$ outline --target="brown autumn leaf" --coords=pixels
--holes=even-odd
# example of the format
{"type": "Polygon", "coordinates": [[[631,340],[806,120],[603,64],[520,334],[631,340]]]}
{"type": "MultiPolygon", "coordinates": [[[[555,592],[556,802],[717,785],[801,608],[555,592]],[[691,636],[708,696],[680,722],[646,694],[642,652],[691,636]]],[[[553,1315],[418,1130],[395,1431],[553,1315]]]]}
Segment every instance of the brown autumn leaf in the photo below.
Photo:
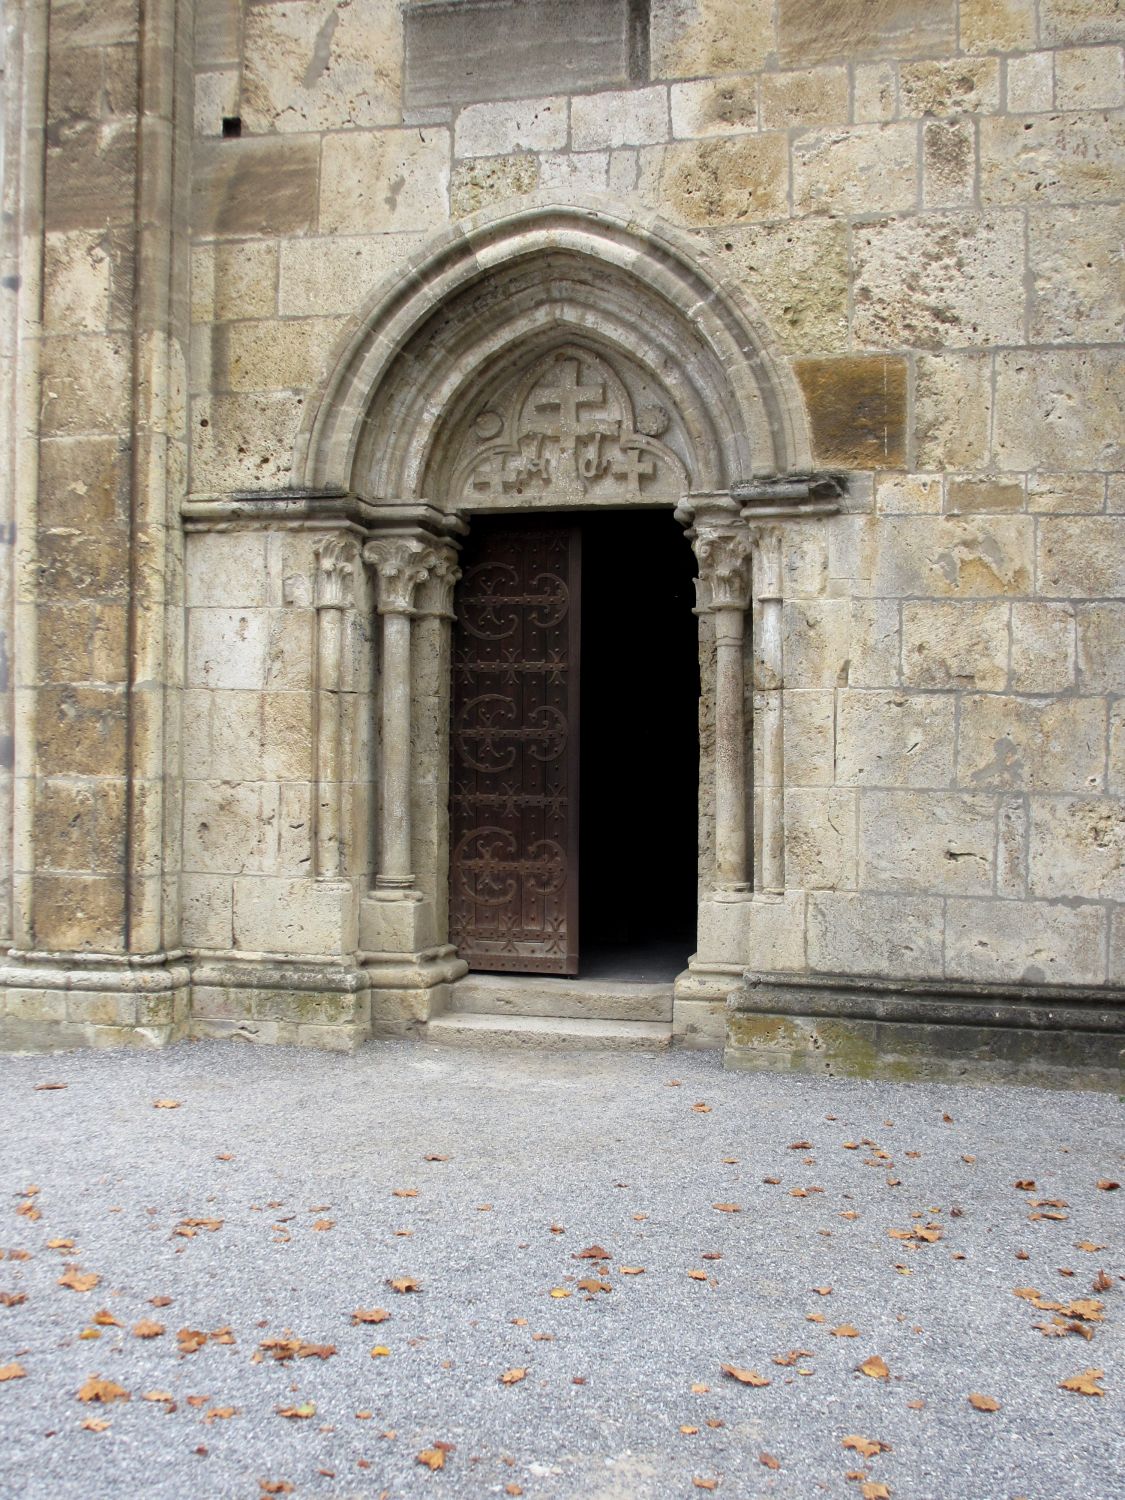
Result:
{"type": "Polygon", "coordinates": [[[528,1373],[528,1367],[516,1367],[506,1370],[499,1378],[499,1383],[506,1385],[513,1385],[523,1381],[526,1377],[528,1373]]]}
{"type": "Polygon", "coordinates": [[[149,1299],[150,1305],[158,1308],[172,1305],[173,1298],[163,1295],[157,1295],[149,1299]]]}
{"type": "Polygon", "coordinates": [[[112,1326],[117,1327],[123,1326],[119,1320],[107,1309],[99,1309],[93,1316],[91,1320],[93,1324],[103,1327],[108,1327],[112,1326]]]}
{"type": "Polygon", "coordinates": [[[308,1401],[294,1406],[276,1408],[276,1414],[288,1419],[308,1419],[316,1414],[316,1406],[314,1402],[308,1401]]]}
{"type": "Polygon", "coordinates": [[[111,1424],[108,1420],[98,1418],[90,1417],[85,1419],[79,1424],[81,1429],[97,1432],[104,1432],[110,1428],[111,1424]]]}
{"type": "Polygon", "coordinates": [[[857,1367],[858,1372],[875,1379],[889,1379],[889,1369],[881,1356],[872,1355],[857,1367]]]}
{"type": "Polygon", "coordinates": [[[772,1356],[772,1362],[779,1366],[786,1367],[792,1367],[802,1358],[814,1358],[813,1351],[805,1349],[792,1349],[783,1354],[772,1356]]]}
{"type": "Polygon", "coordinates": [[[47,1241],[47,1248],[64,1251],[75,1250],[75,1240],[68,1238],[53,1238],[47,1241]]]}
{"type": "Polygon", "coordinates": [[[716,1203],[711,1206],[718,1211],[728,1213],[738,1213],[742,1211],[741,1205],[734,1203],[716,1203]]]}
{"type": "Polygon", "coordinates": [[[27,1297],[25,1293],[21,1292],[0,1292],[0,1306],[11,1308],[22,1304],[27,1301],[27,1297]]]}
{"type": "Polygon", "coordinates": [[[780,1185],[782,1180],[780,1177],[772,1176],[767,1176],[762,1179],[763,1183],[769,1185],[780,1185]]]}
{"type": "Polygon", "coordinates": [[[723,1259],[722,1252],[712,1251],[714,1252],[704,1252],[701,1254],[701,1258],[708,1261],[717,1261],[723,1259]]]}
{"type": "Polygon", "coordinates": [[[688,1278],[698,1281],[705,1281],[709,1278],[707,1271],[699,1269],[691,1269],[687,1272],[688,1278]]]}
{"type": "Polygon", "coordinates": [[[775,1471],[780,1469],[780,1462],[775,1456],[768,1452],[762,1451],[758,1456],[759,1463],[771,1471],[775,1471]]]}
{"type": "Polygon", "coordinates": [[[860,1487],[861,1500],[891,1500],[891,1492],[887,1485],[881,1482],[871,1481],[863,1481],[860,1487]]]}
{"type": "Polygon", "coordinates": [[[711,1106],[702,1101],[699,1101],[692,1106],[693,1112],[702,1113],[706,1113],[711,1112],[711,1106]]]}
{"type": "Polygon", "coordinates": [[[1000,1410],[1000,1403],[996,1398],[976,1392],[971,1392],[967,1398],[970,1405],[980,1412],[994,1412],[1000,1410]]]}
{"type": "Polygon", "coordinates": [[[181,1101],[170,1099],[160,1099],[153,1102],[153,1107],[159,1109],[175,1109],[181,1107],[181,1101]]]}
{"type": "Polygon", "coordinates": [[[573,1255],[572,1258],[580,1260],[584,1259],[607,1260],[612,1258],[609,1252],[596,1243],[573,1255]]]}
{"type": "Polygon", "coordinates": [[[1120,1189],[1120,1183],[1114,1180],[1102,1178],[1097,1180],[1096,1186],[1099,1190],[1106,1191],[1114,1191],[1120,1189]]]}
{"type": "Polygon", "coordinates": [[[1035,1179],[1019,1179],[1015,1181],[1013,1185],[1017,1190],[1024,1191],[1035,1191],[1037,1187],[1035,1179]]]}
{"type": "Polygon", "coordinates": [[[806,1315],[806,1321],[820,1324],[824,1324],[827,1320],[824,1314],[817,1312],[813,1312],[806,1315]]]}
{"type": "Polygon", "coordinates": [[[221,1152],[216,1154],[215,1160],[226,1162],[231,1161],[235,1159],[233,1153],[227,1152],[221,1152]]]}
{"type": "Polygon", "coordinates": [[[419,1190],[415,1188],[405,1188],[392,1191],[392,1196],[399,1198],[413,1198],[419,1196],[419,1190]]]}
{"type": "Polygon", "coordinates": [[[203,1417],[203,1422],[208,1425],[212,1425],[217,1420],[227,1420],[237,1413],[238,1409],[230,1406],[208,1408],[203,1417]]]}
{"type": "Polygon", "coordinates": [[[639,1275],[645,1273],[645,1267],[637,1266],[622,1266],[618,1268],[620,1274],[631,1276],[639,1275]]]}
{"type": "Polygon", "coordinates": [[[351,1315],[353,1325],[368,1324],[377,1324],[388,1320],[392,1317],[388,1311],[382,1308],[363,1309],[358,1307],[351,1315]]]}
{"type": "Polygon", "coordinates": [[[579,1280],[577,1284],[578,1289],[592,1294],[600,1292],[607,1293],[613,1291],[610,1283],[599,1278],[590,1276],[579,1280]]]}
{"type": "Polygon", "coordinates": [[[33,1091],[49,1091],[62,1090],[67,1088],[68,1084],[64,1082],[46,1082],[35,1085],[33,1091]]]}
{"type": "Polygon", "coordinates": [[[312,1225],[313,1231],[328,1231],[335,1227],[335,1221],[330,1219],[322,1218],[315,1221],[312,1225]]]}
{"type": "Polygon", "coordinates": [[[1094,1253],[1108,1248],[1104,1243],[1098,1243],[1087,1240],[1076,1242],[1076,1248],[1088,1253],[1094,1253]]]}
{"type": "Polygon", "coordinates": [[[421,1291],[421,1284],[415,1278],[408,1276],[402,1276],[388,1279],[387,1284],[398,1294],[417,1293],[421,1291]]]}
{"type": "Polygon", "coordinates": [[[877,1455],[882,1452],[892,1452],[892,1445],[855,1434],[846,1436],[842,1440],[842,1447],[855,1451],[865,1458],[869,1458],[877,1455]]]}
{"type": "Polygon", "coordinates": [[[128,1390],[112,1381],[104,1379],[96,1374],[89,1377],[79,1389],[77,1393],[77,1400],[86,1403],[97,1402],[103,1404],[111,1404],[117,1401],[131,1399],[128,1390]]]}
{"type": "Polygon", "coordinates": [[[828,1285],[818,1286],[811,1289],[816,1294],[823,1297],[831,1294],[833,1290],[832,1286],[828,1285]]]}
{"type": "Polygon", "coordinates": [[[521,1496],[524,1494],[522,1487],[513,1481],[508,1483],[504,1487],[504,1493],[509,1496],[521,1496]]]}
{"type": "Polygon", "coordinates": [[[806,1140],[800,1140],[790,1144],[788,1149],[793,1150],[809,1150],[813,1149],[811,1142],[806,1140]]]}
{"type": "Polygon", "coordinates": [[[750,1370],[726,1364],[721,1364],[720,1368],[722,1372],[740,1383],[754,1387],[764,1387],[770,1385],[770,1380],[754,1370],[750,1370]]]}
{"type": "Polygon", "coordinates": [[[859,1330],[853,1326],[845,1323],[835,1328],[830,1329],[830,1335],[834,1337],[847,1338],[859,1337],[859,1330]]]}
{"type": "Polygon", "coordinates": [[[16,1360],[0,1366],[0,1383],[17,1379],[25,1378],[26,1372],[23,1366],[16,1360]]]}
{"type": "Polygon", "coordinates": [[[272,1480],[260,1479],[258,1483],[263,1494],[272,1495],[292,1494],[294,1488],[292,1484],[284,1480],[272,1480]]]}
{"type": "Polygon", "coordinates": [[[1078,1374],[1067,1378],[1059,1382],[1059,1388],[1064,1390],[1089,1396],[1104,1396],[1105,1392],[1098,1384],[1104,1377],[1104,1371],[1100,1369],[1088,1368],[1078,1374]]]}
{"type": "Polygon", "coordinates": [[[550,1290],[549,1296],[555,1299],[569,1298],[572,1294],[569,1288],[561,1287],[555,1287],[550,1290]]]}
{"type": "Polygon", "coordinates": [[[165,1326],[153,1320],[145,1318],[138,1321],[132,1328],[132,1333],[135,1337],[143,1339],[152,1339],[165,1333],[165,1326]]]}
{"type": "Polygon", "coordinates": [[[63,1275],[58,1280],[58,1284],[78,1292],[84,1293],[89,1291],[99,1284],[101,1278],[97,1273],[89,1272],[82,1272],[80,1267],[76,1264],[66,1265],[63,1275]]]}
{"type": "Polygon", "coordinates": [[[692,1482],[694,1487],[701,1490],[710,1491],[716,1491],[720,1482],[717,1478],[708,1478],[697,1476],[693,1476],[692,1482]]]}
{"type": "Polygon", "coordinates": [[[698,1426],[687,1424],[682,1424],[679,1429],[680,1433],[684,1435],[697,1435],[700,1430],[698,1426]]]}
{"type": "Polygon", "coordinates": [[[185,1355],[196,1352],[206,1344],[208,1336],[205,1331],[185,1327],[178,1330],[176,1337],[180,1353],[185,1355]]]}
{"type": "Polygon", "coordinates": [[[1102,1292],[1109,1290],[1113,1285],[1113,1278],[1107,1274],[1104,1269],[1099,1269],[1093,1281],[1093,1291],[1102,1292]]]}
{"type": "Polygon", "coordinates": [[[424,1449],[415,1456],[415,1461],[433,1471],[439,1470],[444,1467],[446,1460],[445,1452],[440,1448],[435,1447],[424,1449]]]}

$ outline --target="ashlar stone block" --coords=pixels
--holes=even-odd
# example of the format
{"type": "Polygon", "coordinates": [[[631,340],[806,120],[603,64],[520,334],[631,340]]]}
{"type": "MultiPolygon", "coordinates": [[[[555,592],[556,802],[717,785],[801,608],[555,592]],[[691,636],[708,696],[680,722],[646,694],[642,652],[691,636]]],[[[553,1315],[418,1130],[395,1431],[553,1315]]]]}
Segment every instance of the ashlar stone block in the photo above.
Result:
{"type": "Polygon", "coordinates": [[[939,516],[889,516],[882,519],[875,539],[876,550],[871,586],[875,595],[942,599],[1025,595],[1030,591],[1033,575],[1034,520],[1025,515],[990,515],[968,516],[945,515],[939,516]]]}
{"type": "Polygon", "coordinates": [[[1039,901],[1016,903],[951,898],[946,907],[946,974],[951,978],[977,982],[1071,984],[1099,984],[1104,982],[1106,913],[1104,907],[1039,901]]]}
{"type": "Polygon", "coordinates": [[[567,98],[557,95],[538,99],[471,105],[461,110],[457,118],[454,136],[454,152],[457,157],[482,157],[507,155],[518,152],[555,151],[567,145],[567,98]]]}
{"type": "Polygon", "coordinates": [[[859,793],[859,888],[864,889],[951,894],[990,894],[992,889],[996,828],[996,806],[994,797],[960,793],[866,790],[859,793]]]}
{"type": "Polygon", "coordinates": [[[1103,698],[1032,699],[1011,696],[966,694],[961,703],[958,754],[958,781],[961,786],[990,791],[1082,792],[1099,791],[1105,786],[1106,705],[1103,698]]]}
{"type": "Polygon", "coordinates": [[[1125,901],[1125,806],[1120,797],[1055,798],[1039,797],[1032,799],[1029,851],[1029,882],[1031,894],[1038,897],[1125,901]]]}
{"type": "Polygon", "coordinates": [[[760,68],[774,49],[773,0],[652,0],[650,27],[651,72],[653,77],[697,77],[720,73],[754,72],[760,68]]]}
{"type": "Polygon", "coordinates": [[[954,0],[835,0],[827,5],[821,0],[778,0],[778,40],[780,57],[784,63],[868,56],[922,56],[936,52],[945,54],[954,50],[956,21],[954,0]]]}
{"type": "Polygon", "coordinates": [[[949,115],[965,113],[994,113],[998,111],[1000,99],[1000,66],[996,58],[953,58],[929,61],[904,62],[899,70],[899,93],[902,113],[909,115],[949,115]]]}
{"type": "Polygon", "coordinates": [[[940,975],[942,966],[942,898],[892,894],[813,891],[808,895],[808,960],[810,968],[820,973],[865,974],[907,978],[940,975]]]}
{"type": "Polygon", "coordinates": [[[339,318],[311,318],[231,323],[216,330],[214,342],[213,379],[215,389],[239,392],[274,390],[306,391],[316,385],[331,359],[342,322],[339,318]]]}
{"type": "Polygon", "coordinates": [[[1010,114],[1038,113],[1049,112],[1054,108],[1054,53],[1045,51],[1008,58],[1006,65],[1007,95],[1007,109],[1010,114]]]}
{"type": "Polygon", "coordinates": [[[454,219],[466,217],[492,204],[500,204],[533,191],[540,185],[540,158],[525,153],[505,156],[490,156],[456,163],[451,174],[450,189],[450,212],[454,219]]]}
{"type": "Polygon", "coordinates": [[[915,208],[917,197],[916,129],[912,123],[851,126],[802,134],[793,142],[794,206],[797,213],[836,212],[859,214],[902,211],[915,208]]]}
{"type": "Polygon", "coordinates": [[[753,297],[785,351],[795,354],[825,354],[844,351],[847,347],[849,273],[846,223],[840,219],[818,216],[776,224],[765,224],[715,231],[710,236],[713,249],[741,286],[753,297]]]}
{"type": "Polygon", "coordinates": [[[939,693],[912,693],[849,689],[838,693],[838,709],[835,781],[840,785],[928,788],[949,787],[954,779],[955,704],[952,695],[939,693]]]}
{"type": "Polygon", "coordinates": [[[1100,109],[1120,108],[1125,102],[1125,73],[1121,48],[1101,46],[1060,50],[1055,56],[1055,106],[1061,110],[1100,109]]]}
{"type": "Polygon", "coordinates": [[[1102,111],[1064,114],[983,117],[980,124],[981,164],[981,202],[985,207],[1050,202],[1057,205],[1112,200],[1120,195],[1119,165],[1125,144],[1125,117],[1102,111]]]}
{"type": "Polygon", "coordinates": [[[276,870],[279,832],[278,786],[274,783],[258,782],[233,783],[187,780],[184,785],[184,869],[190,872],[235,875],[249,872],[272,873],[276,870]]]}
{"type": "Polygon", "coordinates": [[[571,145],[574,150],[582,151],[657,144],[668,139],[670,134],[668,95],[664,86],[588,95],[575,95],[571,101],[571,145]]]}
{"type": "Polygon", "coordinates": [[[319,227],[322,234],[367,234],[390,230],[433,230],[447,218],[449,177],[449,133],[442,128],[430,128],[335,134],[323,138],[319,204],[319,227]]]}
{"type": "Polygon", "coordinates": [[[958,20],[960,45],[968,53],[1007,52],[1034,46],[1037,38],[1036,0],[960,0],[958,20]]]}
{"type": "Polygon", "coordinates": [[[903,606],[903,681],[907,686],[927,688],[965,688],[999,692],[1007,685],[1009,649],[1009,606],[1005,603],[975,603],[958,601],[954,603],[905,602],[903,606]]]}
{"type": "Polygon", "coordinates": [[[1040,15],[1041,37],[1044,45],[1061,45],[1077,43],[1121,40],[1125,35],[1125,16],[1121,9],[1120,0],[1040,0],[1040,15]]]}
{"type": "Polygon", "coordinates": [[[217,140],[197,143],[193,156],[193,196],[191,221],[196,233],[205,236],[249,236],[299,234],[311,229],[316,218],[319,141],[314,137],[265,138],[248,136],[238,140],[217,140]]]}
{"type": "Polygon", "coordinates": [[[763,73],[760,78],[761,120],[763,129],[784,129],[793,126],[808,127],[846,124],[848,120],[848,100],[849,88],[847,70],[841,66],[831,66],[780,73],[763,73]]]}
{"type": "Polygon", "coordinates": [[[236,320],[273,317],[276,309],[278,270],[278,247],[276,243],[265,241],[220,242],[197,245],[192,254],[191,306],[193,323],[199,325],[236,320]]]}
{"type": "Polygon", "coordinates": [[[758,127],[758,78],[732,78],[704,79],[675,84],[669,89],[672,133],[675,138],[699,138],[755,131],[758,127]]]}
{"type": "Polygon", "coordinates": [[[894,65],[886,63],[859,63],[853,67],[853,110],[855,123],[876,123],[894,119],[898,108],[897,77],[894,65]]]}
{"type": "Polygon", "coordinates": [[[1040,519],[1037,557],[1039,592],[1047,596],[1082,598],[1125,596],[1125,517],[1071,517],[1051,516],[1040,519]]]}
{"type": "Polygon", "coordinates": [[[221,492],[229,490],[271,490],[286,485],[291,472],[293,447],[299,428],[304,396],[286,392],[219,395],[194,400],[191,461],[192,487],[195,492],[221,492]]]}
{"type": "Polygon", "coordinates": [[[1117,342],[1125,325],[1125,273],[1122,268],[1122,244],[1125,240],[1125,209],[1119,206],[1088,205],[1078,209],[1043,209],[1028,215],[1028,251],[1031,282],[1030,307],[1030,337],[1037,343],[1117,342]]]}
{"type": "Polygon", "coordinates": [[[856,794],[854,790],[839,788],[808,788],[790,786],[785,792],[785,869],[787,886],[806,889],[850,889],[856,885],[856,794]]]}
{"type": "Polygon", "coordinates": [[[837,358],[796,360],[793,367],[805,398],[811,426],[814,451],[819,461],[851,468],[901,468],[906,462],[907,363],[900,357],[846,356],[837,358]]]}
{"type": "Polygon", "coordinates": [[[926,209],[947,208],[964,208],[972,205],[976,189],[977,169],[977,135],[975,122],[967,117],[949,120],[926,120],[923,126],[923,204],[926,209]]]}
{"type": "MultiPolygon", "coordinates": [[[[1011,689],[1018,693],[1041,694],[1068,692],[1074,687],[1076,667],[1075,610],[1070,603],[1053,604],[1029,601],[1015,601],[1011,607],[1011,689]]],[[[1083,684],[1082,691],[1095,692],[1109,689],[1083,684]]]]}
{"type": "Polygon", "coordinates": [[[1125,601],[1116,601],[1079,606],[1077,613],[1077,650],[1079,691],[1090,693],[1121,694],[1125,689],[1125,601]]]}
{"type": "Polygon", "coordinates": [[[983,468],[988,466],[992,405],[992,356],[978,353],[922,354],[914,360],[914,427],[915,462],[920,469],[983,468]]]}
{"type": "Polygon", "coordinates": [[[678,222],[691,226],[731,224],[783,216],[787,209],[788,179],[788,152],[785,137],[778,133],[672,144],[663,154],[660,176],[660,195],[666,211],[678,222]]]}

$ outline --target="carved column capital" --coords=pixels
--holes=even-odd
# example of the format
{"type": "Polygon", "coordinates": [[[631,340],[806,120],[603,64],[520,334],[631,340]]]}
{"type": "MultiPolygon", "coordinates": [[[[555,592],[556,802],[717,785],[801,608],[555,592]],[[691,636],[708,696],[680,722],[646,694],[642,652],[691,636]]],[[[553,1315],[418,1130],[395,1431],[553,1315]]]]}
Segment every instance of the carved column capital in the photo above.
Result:
{"type": "Polygon", "coordinates": [[[706,602],[700,601],[700,608],[710,612],[729,609],[744,611],[750,606],[752,539],[747,528],[717,530],[698,528],[692,545],[698,561],[700,579],[705,588],[706,602]]]}
{"type": "Polygon", "coordinates": [[[354,578],[359,548],[353,537],[332,535],[321,542],[315,549],[316,564],[314,602],[317,609],[347,609],[353,602],[354,578]]]}
{"type": "Polygon", "coordinates": [[[383,614],[413,614],[416,589],[431,574],[438,562],[438,555],[434,548],[414,538],[393,537],[370,540],[363,549],[364,560],[372,569],[378,581],[378,613],[383,614]]]}
{"type": "Polygon", "coordinates": [[[760,602],[780,601],[783,597],[782,574],[782,559],[783,553],[781,529],[777,526],[755,528],[753,595],[760,602]]]}
{"type": "Polygon", "coordinates": [[[450,620],[454,619],[453,600],[455,586],[462,575],[457,563],[458,549],[454,543],[438,543],[432,550],[435,559],[424,583],[416,613],[423,616],[450,620]]]}

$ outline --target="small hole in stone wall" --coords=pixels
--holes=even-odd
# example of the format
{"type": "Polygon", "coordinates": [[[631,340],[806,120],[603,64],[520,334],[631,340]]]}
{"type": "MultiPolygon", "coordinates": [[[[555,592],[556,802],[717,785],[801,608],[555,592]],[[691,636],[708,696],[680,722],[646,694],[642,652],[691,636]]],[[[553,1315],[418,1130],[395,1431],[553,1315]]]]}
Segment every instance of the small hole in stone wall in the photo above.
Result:
{"type": "Polygon", "coordinates": [[[236,116],[222,118],[222,136],[225,138],[238,138],[241,136],[242,126],[241,118],[236,116]]]}

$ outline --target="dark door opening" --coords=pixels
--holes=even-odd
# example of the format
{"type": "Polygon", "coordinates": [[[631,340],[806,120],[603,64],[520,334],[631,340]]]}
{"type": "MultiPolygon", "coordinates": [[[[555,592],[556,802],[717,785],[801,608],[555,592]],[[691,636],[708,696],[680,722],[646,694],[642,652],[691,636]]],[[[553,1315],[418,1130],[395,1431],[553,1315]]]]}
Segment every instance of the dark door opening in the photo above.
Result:
{"type": "Polygon", "coordinates": [[[582,628],[579,883],[580,976],[664,980],[680,973],[694,948],[697,902],[698,660],[693,557],[682,528],[669,511],[617,511],[585,514],[576,520],[582,531],[582,628]]]}

